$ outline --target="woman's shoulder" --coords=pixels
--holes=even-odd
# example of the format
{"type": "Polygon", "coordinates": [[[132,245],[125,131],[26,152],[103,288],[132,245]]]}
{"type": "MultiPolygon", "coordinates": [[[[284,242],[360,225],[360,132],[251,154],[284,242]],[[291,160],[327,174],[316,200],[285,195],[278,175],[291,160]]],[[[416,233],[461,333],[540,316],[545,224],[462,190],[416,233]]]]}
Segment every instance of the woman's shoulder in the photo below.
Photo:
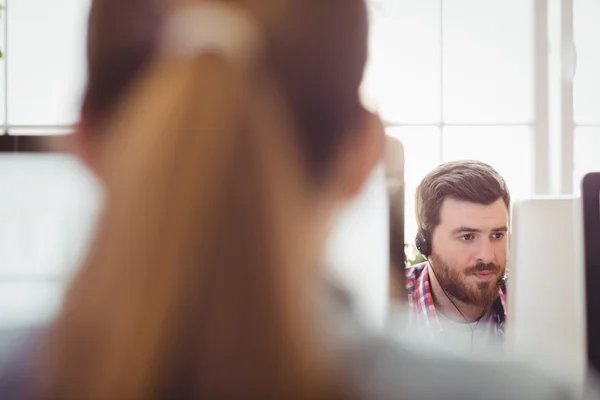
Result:
{"type": "Polygon", "coordinates": [[[555,400],[600,399],[596,377],[584,388],[575,387],[556,376],[552,376],[517,360],[462,357],[430,348],[425,344],[414,341],[378,336],[367,336],[347,348],[341,354],[341,364],[363,399],[395,399],[400,393],[402,398],[410,400],[423,399],[445,399],[452,400],[526,398],[530,400],[555,400]]]}
{"type": "Polygon", "coordinates": [[[495,355],[476,357],[457,354],[425,341],[417,334],[402,326],[407,319],[405,308],[399,308],[393,336],[388,330],[376,332],[361,325],[348,307],[343,306],[333,298],[337,305],[327,319],[333,328],[330,343],[334,350],[334,356],[337,364],[359,398],[369,400],[381,400],[403,398],[408,400],[427,399],[461,400],[523,398],[530,400],[543,400],[600,399],[600,392],[595,385],[586,387],[584,392],[557,377],[548,374],[522,362],[503,355],[495,355]]]}
{"type": "Polygon", "coordinates": [[[14,329],[0,331],[0,399],[5,400],[22,400],[26,398],[26,391],[30,383],[30,372],[35,354],[37,353],[37,348],[46,329],[45,327],[40,326],[14,329]]]}

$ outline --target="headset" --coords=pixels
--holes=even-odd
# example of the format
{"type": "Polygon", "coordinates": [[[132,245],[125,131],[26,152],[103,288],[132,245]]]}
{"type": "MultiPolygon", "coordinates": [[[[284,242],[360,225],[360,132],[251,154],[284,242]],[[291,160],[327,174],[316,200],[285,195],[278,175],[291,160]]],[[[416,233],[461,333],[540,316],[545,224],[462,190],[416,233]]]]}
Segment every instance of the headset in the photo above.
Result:
{"type": "Polygon", "coordinates": [[[415,240],[415,245],[418,250],[427,260],[431,254],[431,247],[429,235],[427,231],[420,229],[417,234],[415,240]]]}

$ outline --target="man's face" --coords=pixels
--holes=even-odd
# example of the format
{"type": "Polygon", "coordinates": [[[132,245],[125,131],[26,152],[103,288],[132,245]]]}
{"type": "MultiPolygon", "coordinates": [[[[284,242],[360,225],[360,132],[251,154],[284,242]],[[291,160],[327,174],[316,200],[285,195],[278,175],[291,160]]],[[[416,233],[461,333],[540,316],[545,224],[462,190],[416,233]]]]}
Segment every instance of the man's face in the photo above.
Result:
{"type": "Polygon", "coordinates": [[[488,306],[498,295],[498,281],[504,277],[506,267],[508,242],[507,236],[509,217],[507,208],[502,199],[499,199],[491,205],[484,205],[451,199],[445,199],[440,210],[440,223],[434,230],[432,237],[432,254],[430,258],[436,278],[442,287],[448,294],[465,303],[481,306],[488,306]]]}

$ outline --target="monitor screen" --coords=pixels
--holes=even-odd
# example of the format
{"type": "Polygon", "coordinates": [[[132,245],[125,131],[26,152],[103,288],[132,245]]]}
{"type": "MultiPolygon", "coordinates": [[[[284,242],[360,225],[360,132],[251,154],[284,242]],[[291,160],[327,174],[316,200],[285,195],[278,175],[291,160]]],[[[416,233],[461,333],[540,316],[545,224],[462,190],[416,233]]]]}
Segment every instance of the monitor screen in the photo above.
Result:
{"type": "Polygon", "coordinates": [[[585,275],[587,342],[587,352],[589,365],[597,371],[600,371],[600,172],[586,174],[582,181],[582,196],[585,255],[585,275]]]}
{"type": "Polygon", "coordinates": [[[392,300],[406,301],[405,284],[405,264],[406,260],[405,245],[405,225],[404,221],[405,203],[404,162],[404,147],[400,140],[391,136],[386,136],[385,159],[386,181],[388,194],[389,218],[389,243],[390,265],[390,296],[392,300]]]}

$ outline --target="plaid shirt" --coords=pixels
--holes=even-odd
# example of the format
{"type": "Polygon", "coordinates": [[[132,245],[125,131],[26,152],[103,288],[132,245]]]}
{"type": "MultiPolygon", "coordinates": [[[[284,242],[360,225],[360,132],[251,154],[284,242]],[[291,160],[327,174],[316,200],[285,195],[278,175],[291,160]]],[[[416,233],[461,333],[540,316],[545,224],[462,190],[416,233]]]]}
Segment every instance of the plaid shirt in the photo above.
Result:
{"type": "MultiPolygon", "coordinates": [[[[429,275],[428,263],[424,262],[410,267],[406,269],[406,288],[408,296],[411,323],[416,323],[418,328],[421,328],[429,332],[432,338],[443,331],[434,305],[429,275]]],[[[492,311],[492,318],[495,328],[494,330],[496,338],[501,340],[504,336],[504,327],[506,320],[506,291],[504,287],[499,290],[499,302],[495,302],[492,311]]]]}

